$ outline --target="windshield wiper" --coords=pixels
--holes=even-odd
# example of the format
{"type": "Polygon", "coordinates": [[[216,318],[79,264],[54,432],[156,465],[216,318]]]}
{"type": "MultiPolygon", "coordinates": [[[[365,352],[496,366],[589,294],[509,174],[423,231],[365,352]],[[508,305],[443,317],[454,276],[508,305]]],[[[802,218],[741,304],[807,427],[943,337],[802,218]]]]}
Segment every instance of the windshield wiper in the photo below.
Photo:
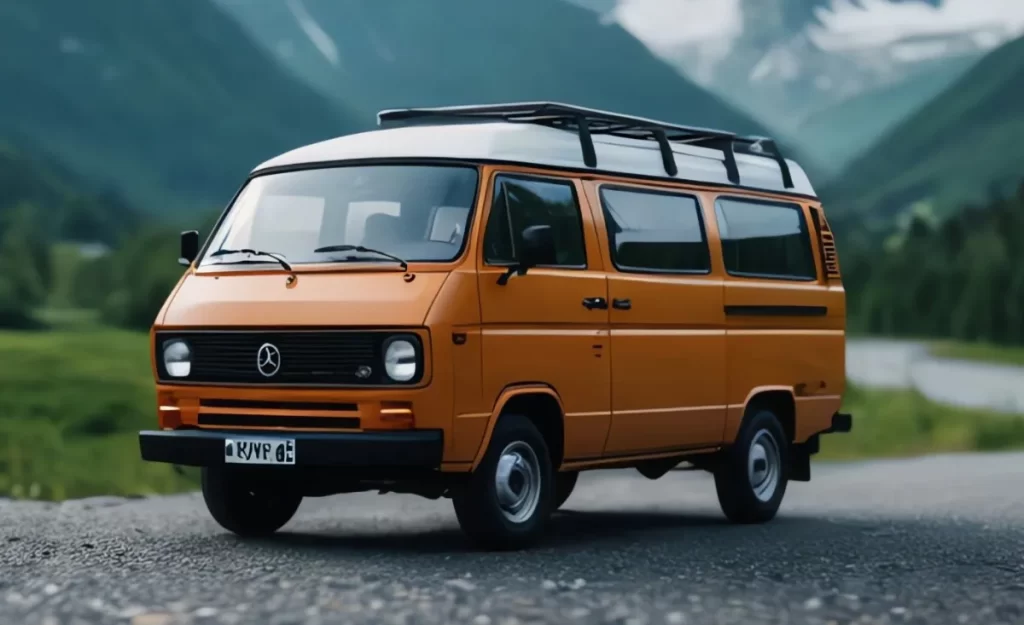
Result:
{"type": "Polygon", "coordinates": [[[271,258],[279,263],[286,271],[292,271],[292,268],[283,255],[277,253],[269,252],[247,248],[241,249],[220,249],[210,254],[211,257],[215,257],[233,254],[243,253],[255,256],[263,256],[271,258]]]}
{"type": "Polygon", "coordinates": [[[362,246],[352,245],[331,245],[329,246],[321,247],[314,250],[314,253],[347,252],[352,251],[363,253],[370,253],[385,257],[394,261],[400,264],[403,271],[408,271],[408,263],[403,259],[397,256],[375,249],[362,246]]]}

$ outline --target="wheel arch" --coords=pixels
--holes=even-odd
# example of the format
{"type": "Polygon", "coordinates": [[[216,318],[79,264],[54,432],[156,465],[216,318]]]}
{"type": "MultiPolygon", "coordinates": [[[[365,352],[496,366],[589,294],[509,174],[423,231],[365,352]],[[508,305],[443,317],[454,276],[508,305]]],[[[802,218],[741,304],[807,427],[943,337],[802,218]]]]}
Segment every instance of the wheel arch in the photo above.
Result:
{"type": "Polygon", "coordinates": [[[538,428],[548,445],[553,467],[557,471],[564,459],[564,408],[560,397],[553,387],[544,383],[529,382],[509,385],[504,388],[496,400],[488,420],[482,440],[470,469],[475,471],[483,458],[490,443],[495,426],[503,414],[515,412],[529,419],[538,428]]]}
{"type": "Polygon", "coordinates": [[[794,442],[796,434],[796,400],[793,387],[781,386],[762,386],[751,390],[744,403],[741,417],[730,437],[730,442],[735,442],[743,423],[753,415],[758,408],[765,408],[771,410],[779,420],[790,443],[794,442]]]}

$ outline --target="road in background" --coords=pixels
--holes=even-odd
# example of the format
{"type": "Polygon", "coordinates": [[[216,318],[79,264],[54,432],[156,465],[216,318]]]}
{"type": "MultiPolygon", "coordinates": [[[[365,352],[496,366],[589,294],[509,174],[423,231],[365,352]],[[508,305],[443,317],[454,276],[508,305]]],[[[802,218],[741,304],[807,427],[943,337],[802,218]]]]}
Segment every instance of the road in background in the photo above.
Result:
{"type": "Polygon", "coordinates": [[[878,339],[849,339],[847,345],[847,376],[854,383],[875,388],[914,388],[931,400],[952,405],[974,408],[985,408],[1002,412],[1024,414],[1024,367],[962,360],[944,359],[933,357],[924,343],[878,339]]]}
{"type": "Polygon", "coordinates": [[[958,625],[1020,623],[1024,615],[1024,454],[941,456],[911,460],[815,466],[814,482],[791,485],[779,517],[765,526],[727,525],[719,512],[710,478],[704,473],[672,473],[652,483],[633,471],[587,473],[564,511],[553,519],[550,538],[536,549],[517,553],[472,552],[459,532],[449,502],[394,495],[357,494],[305,501],[297,517],[275,539],[246,543],[216,527],[196,495],[133,500],[84,500],[62,503],[0,502],[0,622],[34,625],[53,623],[131,623],[135,625],[222,623],[305,624],[330,623],[507,625],[544,622],[691,625],[710,623],[918,623],[958,625]]]}

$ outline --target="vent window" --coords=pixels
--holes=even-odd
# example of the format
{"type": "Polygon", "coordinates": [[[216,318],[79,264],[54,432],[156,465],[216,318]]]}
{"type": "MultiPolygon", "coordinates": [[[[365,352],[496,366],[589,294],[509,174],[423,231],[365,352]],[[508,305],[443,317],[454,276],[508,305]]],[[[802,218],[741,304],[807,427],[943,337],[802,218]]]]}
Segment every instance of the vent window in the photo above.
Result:
{"type": "Polygon", "coordinates": [[[826,276],[832,278],[836,278],[840,277],[838,258],[834,235],[821,209],[812,206],[811,212],[818,235],[822,260],[826,276]]]}

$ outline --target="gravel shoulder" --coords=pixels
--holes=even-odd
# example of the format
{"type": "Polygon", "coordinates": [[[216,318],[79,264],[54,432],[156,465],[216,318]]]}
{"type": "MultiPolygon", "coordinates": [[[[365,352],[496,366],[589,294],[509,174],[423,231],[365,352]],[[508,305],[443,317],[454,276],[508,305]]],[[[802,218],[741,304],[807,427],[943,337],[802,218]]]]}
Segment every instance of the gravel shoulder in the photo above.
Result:
{"type": "Polygon", "coordinates": [[[677,472],[652,482],[631,471],[585,473],[565,510],[553,520],[549,540],[534,550],[518,553],[471,552],[460,534],[449,503],[406,496],[362,494],[307,500],[294,520],[275,539],[246,543],[223,532],[209,519],[198,495],[128,500],[102,498],[53,504],[0,501],[0,623],[132,623],[139,625],[190,623],[471,623],[478,625],[545,622],[649,624],[738,623],[1019,623],[1024,619],[1024,454],[938,456],[908,460],[816,465],[812,483],[791,485],[778,520],[765,526],[733,527],[721,518],[708,475],[677,472]]]}

